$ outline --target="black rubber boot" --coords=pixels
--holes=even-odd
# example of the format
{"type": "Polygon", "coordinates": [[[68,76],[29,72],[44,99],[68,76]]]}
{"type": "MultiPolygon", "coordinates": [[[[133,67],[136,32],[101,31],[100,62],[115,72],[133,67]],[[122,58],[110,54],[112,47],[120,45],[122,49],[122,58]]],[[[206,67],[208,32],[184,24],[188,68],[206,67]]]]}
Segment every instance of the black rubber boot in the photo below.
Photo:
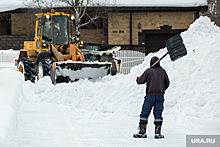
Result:
{"type": "Polygon", "coordinates": [[[147,120],[142,121],[144,120],[140,120],[139,127],[139,133],[133,135],[134,138],[147,138],[146,131],[147,120]]]}
{"type": "Polygon", "coordinates": [[[155,125],[155,137],[153,138],[158,139],[164,138],[164,135],[161,134],[161,125],[155,125]]]}

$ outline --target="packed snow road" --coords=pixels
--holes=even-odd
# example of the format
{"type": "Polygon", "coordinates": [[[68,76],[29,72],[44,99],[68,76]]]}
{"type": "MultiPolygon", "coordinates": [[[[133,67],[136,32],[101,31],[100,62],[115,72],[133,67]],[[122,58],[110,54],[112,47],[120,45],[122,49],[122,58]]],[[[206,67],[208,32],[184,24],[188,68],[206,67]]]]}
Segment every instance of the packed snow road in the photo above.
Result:
{"type": "Polygon", "coordinates": [[[54,147],[58,146],[71,147],[75,145],[76,146],[80,146],[80,140],[77,138],[76,131],[72,130],[71,125],[69,125],[69,121],[67,121],[65,115],[61,114],[60,108],[59,106],[55,104],[43,103],[38,103],[24,102],[21,106],[18,115],[18,121],[17,140],[20,147],[36,147],[40,146],[44,147],[49,146],[54,147]]]}
{"type": "MultiPolygon", "coordinates": [[[[206,121],[202,123],[198,119],[187,117],[181,120],[188,124],[187,127],[181,125],[182,122],[177,123],[173,121],[174,117],[165,115],[165,121],[163,127],[163,134],[165,135],[165,139],[159,140],[154,140],[154,133],[153,116],[150,117],[148,128],[148,139],[136,139],[132,138],[133,133],[136,133],[139,117],[130,115],[104,111],[100,112],[96,110],[88,109],[91,105],[87,105],[87,108],[83,107],[81,109],[73,107],[71,103],[62,104],[56,101],[52,102],[47,101],[48,92],[43,98],[42,94],[36,93],[36,87],[30,83],[26,83],[26,100],[22,103],[18,112],[17,143],[19,147],[73,147],[97,147],[95,146],[108,147],[116,146],[121,147],[139,147],[146,146],[157,147],[162,145],[166,147],[185,147],[185,138],[187,134],[198,134],[202,133],[209,134],[217,133],[220,129],[215,130],[219,121],[214,122],[206,121]],[[31,89],[30,86],[34,86],[31,89]]],[[[44,79],[44,84],[48,82],[47,79],[44,79]]],[[[95,102],[98,99],[94,99],[95,102]]],[[[61,98],[60,95],[56,94],[61,98]]]]}
{"type": "MultiPolygon", "coordinates": [[[[165,147],[184,147],[186,135],[193,134],[217,134],[220,130],[218,126],[219,122],[219,119],[212,121],[178,114],[181,119],[170,112],[168,116],[165,109],[164,122],[162,132],[165,136],[165,138],[161,140],[154,140],[154,127],[153,123],[154,119],[151,114],[147,130],[148,139],[135,139],[131,136],[137,132],[138,121],[139,121],[138,112],[142,104],[142,99],[137,107],[136,106],[137,113],[132,113],[131,105],[126,108],[123,102],[113,102],[120,97],[112,97],[113,101],[109,100],[109,96],[106,100],[104,92],[100,94],[98,88],[101,88],[97,85],[103,86],[100,81],[92,82],[94,81],[82,80],[81,82],[68,84],[52,85],[49,78],[44,78],[36,84],[33,84],[29,82],[24,82],[24,94],[26,98],[20,107],[18,115],[17,140],[17,145],[20,147],[49,147],[67,147],[71,146],[82,147],[95,147],[99,146],[104,147],[110,147],[114,146],[123,147],[139,147],[146,146],[157,147],[162,145],[165,147]],[[87,82],[87,88],[81,89],[80,87],[85,85],[87,82]],[[85,95],[81,92],[86,89],[85,95]],[[97,94],[92,97],[90,96],[97,92],[97,94]],[[78,92],[79,96],[74,93],[78,92]],[[117,105],[114,109],[113,105],[117,105]],[[179,123],[178,120],[182,120],[179,123]]],[[[112,93],[114,89],[109,89],[112,93]]]]}
{"type": "Polygon", "coordinates": [[[153,139],[154,128],[153,123],[153,119],[151,116],[150,123],[148,129],[148,139],[138,140],[132,138],[132,134],[136,132],[137,123],[139,118],[134,116],[125,116],[117,114],[109,113],[101,113],[93,112],[86,110],[81,110],[76,112],[72,111],[70,106],[66,106],[62,104],[51,103],[39,101],[35,101],[38,95],[33,95],[30,99],[25,101],[20,107],[18,117],[17,137],[16,139],[19,147],[70,147],[74,146],[79,147],[83,146],[88,147],[102,146],[105,147],[117,146],[121,147],[134,146],[143,146],[148,145],[157,147],[161,144],[168,146],[184,146],[185,138],[185,134],[181,133],[177,136],[177,127],[173,128],[171,124],[164,127],[163,131],[166,136],[166,139],[157,141],[153,139]]]}
{"type": "MultiPolygon", "coordinates": [[[[140,146],[148,145],[157,147],[162,143],[168,146],[179,146],[179,141],[184,147],[185,137],[184,133],[180,135],[176,136],[175,128],[170,125],[164,128],[163,132],[167,135],[165,140],[156,141],[153,139],[154,133],[153,119],[151,116],[149,127],[148,139],[141,140],[133,139],[132,135],[136,132],[139,117],[120,114],[104,111],[100,112],[96,110],[87,110],[90,106],[75,109],[71,103],[63,104],[57,101],[49,102],[47,99],[48,93],[42,97],[42,92],[36,94],[36,90],[39,92],[39,87],[30,83],[25,83],[27,89],[25,102],[22,103],[18,112],[17,142],[19,147],[44,147],[48,146],[55,147],[55,146],[64,147],[74,146],[79,147],[83,146],[88,147],[102,146],[105,147],[117,146],[121,147],[132,146],[140,146]]],[[[41,82],[45,84],[49,81],[44,78],[41,82]]],[[[61,97],[57,93],[57,96],[61,97]]],[[[94,99],[95,102],[98,99],[94,99]]]]}

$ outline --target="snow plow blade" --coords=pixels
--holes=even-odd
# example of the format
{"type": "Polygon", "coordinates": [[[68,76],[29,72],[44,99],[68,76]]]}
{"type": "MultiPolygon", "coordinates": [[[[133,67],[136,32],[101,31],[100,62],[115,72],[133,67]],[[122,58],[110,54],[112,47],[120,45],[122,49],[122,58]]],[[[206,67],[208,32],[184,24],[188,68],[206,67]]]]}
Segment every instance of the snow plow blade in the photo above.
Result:
{"type": "Polygon", "coordinates": [[[66,61],[62,62],[54,62],[53,65],[51,73],[51,77],[53,84],[60,83],[65,83],[78,81],[80,79],[95,79],[101,77],[103,77],[109,74],[110,74],[111,68],[111,63],[105,62],[79,62],[69,61],[66,61]]]}

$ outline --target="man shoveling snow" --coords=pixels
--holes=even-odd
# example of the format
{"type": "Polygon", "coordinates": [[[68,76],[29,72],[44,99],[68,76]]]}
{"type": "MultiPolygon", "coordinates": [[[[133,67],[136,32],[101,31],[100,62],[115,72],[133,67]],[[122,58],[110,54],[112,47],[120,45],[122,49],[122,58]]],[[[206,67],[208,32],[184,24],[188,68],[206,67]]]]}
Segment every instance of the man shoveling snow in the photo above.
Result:
{"type": "Polygon", "coordinates": [[[148,118],[150,114],[152,108],[153,108],[153,112],[155,120],[154,119],[155,129],[155,138],[157,139],[164,138],[164,135],[161,134],[161,128],[163,120],[162,113],[164,106],[163,107],[164,101],[164,95],[165,91],[169,86],[170,82],[167,74],[165,70],[161,67],[159,62],[155,64],[154,63],[158,61],[159,57],[153,56],[155,57],[152,57],[150,62],[151,68],[149,68],[139,77],[137,77],[137,83],[140,84],[145,84],[146,82],[146,94],[144,102],[140,116],[139,129],[140,129],[139,133],[133,135],[134,138],[147,138],[146,131],[146,126],[148,123],[148,118]]]}
{"type": "Polygon", "coordinates": [[[155,137],[156,139],[163,138],[165,137],[161,134],[161,128],[163,120],[162,115],[164,100],[164,95],[165,91],[169,86],[170,82],[168,76],[166,72],[160,65],[160,61],[169,54],[172,61],[175,61],[180,58],[188,54],[182,38],[179,34],[177,34],[169,39],[166,43],[167,50],[168,50],[166,54],[163,55],[160,59],[157,57],[152,57],[150,63],[150,68],[149,68],[139,77],[137,77],[137,83],[140,84],[145,84],[146,82],[146,94],[143,106],[142,107],[142,111],[140,115],[140,119],[139,126],[140,130],[138,134],[134,134],[133,137],[136,138],[147,138],[146,131],[146,126],[148,122],[148,117],[150,114],[152,108],[154,107],[153,114],[154,114],[155,122],[154,120],[155,128],[155,137]]]}

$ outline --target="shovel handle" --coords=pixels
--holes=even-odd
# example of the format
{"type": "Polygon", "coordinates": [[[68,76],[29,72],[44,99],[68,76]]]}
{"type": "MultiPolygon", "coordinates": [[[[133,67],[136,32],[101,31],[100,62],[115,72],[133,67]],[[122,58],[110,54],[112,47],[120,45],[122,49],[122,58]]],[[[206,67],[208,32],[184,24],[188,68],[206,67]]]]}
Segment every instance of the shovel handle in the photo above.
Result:
{"type": "Polygon", "coordinates": [[[166,56],[170,53],[168,52],[165,54],[152,65],[151,67],[153,67],[158,63],[166,56]]]}

